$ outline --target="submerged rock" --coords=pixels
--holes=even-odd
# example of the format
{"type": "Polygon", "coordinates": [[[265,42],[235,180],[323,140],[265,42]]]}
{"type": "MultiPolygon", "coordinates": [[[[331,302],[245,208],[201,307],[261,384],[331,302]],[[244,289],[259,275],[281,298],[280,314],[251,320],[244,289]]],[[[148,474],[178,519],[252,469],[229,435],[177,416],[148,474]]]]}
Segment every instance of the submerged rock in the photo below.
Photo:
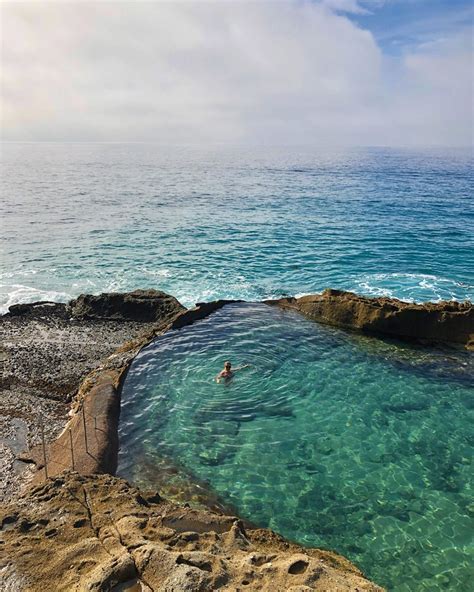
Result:
{"type": "Polygon", "coordinates": [[[431,342],[452,342],[462,344],[469,348],[474,347],[474,306],[469,302],[447,302],[416,304],[389,298],[371,298],[340,290],[328,289],[321,294],[311,295],[295,298],[286,298],[265,302],[269,304],[297,310],[316,321],[345,328],[389,335],[406,339],[427,340],[431,342]]]}

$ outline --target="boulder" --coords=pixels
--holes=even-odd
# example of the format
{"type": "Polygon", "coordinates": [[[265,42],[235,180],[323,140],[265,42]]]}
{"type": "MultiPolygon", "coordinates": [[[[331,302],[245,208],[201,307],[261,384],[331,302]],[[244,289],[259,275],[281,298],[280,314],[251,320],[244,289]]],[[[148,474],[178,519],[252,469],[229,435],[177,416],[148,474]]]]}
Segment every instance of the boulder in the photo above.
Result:
{"type": "Polygon", "coordinates": [[[104,319],[145,322],[153,322],[161,320],[166,317],[170,318],[185,309],[176,298],[158,290],[148,289],[150,290],[137,290],[126,293],[103,293],[99,295],[82,294],[77,299],[70,301],[69,306],[70,313],[74,318],[89,319],[104,319]]]}
{"type": "Polygon", "coordinates": [[[67,313],[67,306],[63,303],[59,303],[48,301],[39,301],[31,303],[11,305],[4,317],[26,317],[30,318],[37,317],[43,318],[45,316],[53,316],[66,317],[67,313]]]}

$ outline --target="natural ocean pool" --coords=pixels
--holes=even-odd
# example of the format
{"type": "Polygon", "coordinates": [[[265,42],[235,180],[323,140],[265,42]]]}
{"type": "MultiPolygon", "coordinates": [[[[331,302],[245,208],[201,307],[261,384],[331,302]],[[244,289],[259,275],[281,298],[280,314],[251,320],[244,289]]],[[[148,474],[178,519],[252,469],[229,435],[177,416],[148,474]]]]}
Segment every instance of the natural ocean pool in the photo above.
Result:
{"type": "Polygon", "coordinates": [[[134,360],[123,388],[120,438],[119,474],[137,483],[151,487],[169,486],[162,479],[195,479],[253,523],[270,528],[299,543],[336,550],[359,565],[368,577],[396,592],[469,590],[474,509],[472,498],[473,396],[474,356],[454,348],[423,348],[392,340],[380,340],[313,323],[295,312],[276,309],[262,304],[230,304],[199,323],[159,337],[134,360]],[[213,379],[228,357],[234,364],[251,363],[252,367],[241,371],[227,384],[216,384],[213,379]]]}
{"type": "MultiPolygon", "coordinates": [[[[186,306],[219,298],[255,300],[320,291],[328,287],[417,301],[474,300],[473,168],[471,150],[308,147],[164,146],[159,144],[60,143],[2,143],[0,153],[0,242],[4,264],[0,272],[0,313],[14,303],[48,299],[63,302],[79,294],[155,287],[174,295],[186,306]]],[[[384,342],[314,326],[298,334],[302,321],[263,322],[258,309],[248,322],[219,322],[195,347],[190,345],[211,319],[178,334],[188,349],[179,356],[180,341],[158,343],[137,360],[127,382],[133,394],[122,415],[130,455],[121,459],[124,473],[151,484],[161,474],[168,490],[185,491],[189,476],[201,487],[213,490],[244,515],[302,542],[336,548],[356,561],[378,582],[397,582],[397,590],[462,590],[466,589],[467,515],[473,516],[467,498],[466,432],[471,412],[469,396],[472,356],[451,350],[420,350],[394,342],[384,342]],[[223,350],[237,362],[258,360],[258,371],[245,372],[224,390],[210,380],[223,362],[223,350]],[[232,327],[250,335],[242,340],[232,334],[232,327]],[[200,416],[198,411],[211,407],[217,414],[200,416]],[[129,425],[136,413],[136,434],[129,425]]]]}

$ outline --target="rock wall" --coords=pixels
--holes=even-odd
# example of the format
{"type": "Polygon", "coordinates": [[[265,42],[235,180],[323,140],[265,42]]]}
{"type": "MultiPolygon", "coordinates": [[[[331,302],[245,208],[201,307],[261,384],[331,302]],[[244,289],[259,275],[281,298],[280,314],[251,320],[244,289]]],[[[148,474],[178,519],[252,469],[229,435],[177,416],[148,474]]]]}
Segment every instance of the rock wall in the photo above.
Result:
{"type": "Polygon", "coordinates": [[[474,306],[470,303],[449,302],[414,304],[388,298],[368,298],[350,292],[328,289],[321,294],[311,295],[295,298],[287,298],[265,302],[266,303],[296,310],[316,321],[345,328],[380,334],[384,334],[407,339],[426,340],[432,342],[449,342],[461,344],[469,348],[474,347],[474,306]]]}
{"type": "MultiPolygon", "coordinates": [[[[208,303],[201,303],[191,309],[186,309],[165,294],[164,296],[171,304],[171,308],[165,307],[161,309],[162,315],[157,322],[151,324],[135,338],[127,341],[101,362],[99,366],[88,374],[81,384],[73,403],[70,420],[61,434],[46,446],[46,464],[42,446],[37,446],[28,453],[20,456],[23,461],[33,462],[38,470],[33,478],[34,483],[38,483],[67,469],[72,469],[84,475],[103,473],[115,474],[118,456],[118,426],[120,414],[120,399],[121,385],[130,364],[137,353],[157,336],[173,329],[178,329],[202,319],[232,301],[221,300],[208,303]]],[[[80,297],[82,302],[86,297],[80,297]]],[[[105,309],[100,305],[99,310],[105,309]]],[[[146,311],[149,304],[145,304],[146,311]]],[[[110,295],[104,294],[107,299],[110,295]]],[[[138,309],[135,314],[140,314],[138,309]]]]}

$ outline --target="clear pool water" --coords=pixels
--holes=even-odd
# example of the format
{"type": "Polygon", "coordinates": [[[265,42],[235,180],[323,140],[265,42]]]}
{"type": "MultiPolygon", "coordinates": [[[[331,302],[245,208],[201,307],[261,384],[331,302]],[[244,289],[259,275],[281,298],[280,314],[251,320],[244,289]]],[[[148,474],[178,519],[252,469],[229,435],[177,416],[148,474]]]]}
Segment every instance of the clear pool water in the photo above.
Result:
{"type": "Polygon", "coordinates": [[[466,352],[448,348],[424,349],[394,341],[383,341],[318,325],[293,312],[276,309],[260,304],[236,304],[227,306],[195,325],[163,335],[141,352],[132,365],[124,386],[120,432],[121,446],[118,474],[141,484],[170,490],[170,485],[192,479],[255,524],[268,527],[303,544],[334,549],[356,562],[370,578],[396,592],[468,590],[474,513],[470,467],[473,441],[473,357],[466,352]],[[227,358],[235,364],[250,363],[254,366],[238,372],[230,382],[218,385],[213,379],[227,358]]]}

